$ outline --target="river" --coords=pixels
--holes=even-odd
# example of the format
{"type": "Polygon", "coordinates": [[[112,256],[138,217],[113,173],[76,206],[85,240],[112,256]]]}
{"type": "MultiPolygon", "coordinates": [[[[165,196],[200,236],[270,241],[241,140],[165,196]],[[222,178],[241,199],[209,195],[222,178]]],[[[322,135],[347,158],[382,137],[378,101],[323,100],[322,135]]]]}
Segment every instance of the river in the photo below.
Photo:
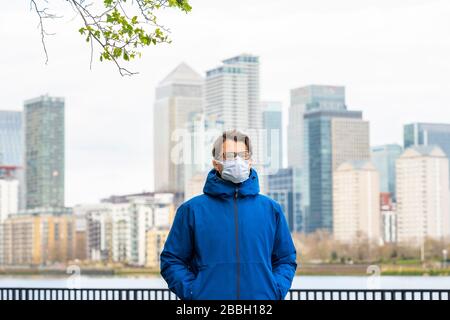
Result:
{"type": "MultiPolygon", "coordinates": [[[[292,285],[292,289],[450,289],[450,276],[382,276],[378,277],[374,276],[296,276],[292,285]]],[[[155,276],[81,276],[77,278],[74,276],[42,276],[0,276],[0,288],[10,287],[21,288],[21,287],[42,288],[63,288],[76,286],[82,288],[167,288],[167,285],[161,277],[155,276]]]]}

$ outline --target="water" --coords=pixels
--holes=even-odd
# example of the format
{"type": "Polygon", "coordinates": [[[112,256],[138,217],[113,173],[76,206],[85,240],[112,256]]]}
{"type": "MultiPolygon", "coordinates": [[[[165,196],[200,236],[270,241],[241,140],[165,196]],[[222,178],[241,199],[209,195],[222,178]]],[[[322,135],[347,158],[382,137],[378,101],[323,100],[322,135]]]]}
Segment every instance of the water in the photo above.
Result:
{"type": "MultiPolygon", "coordinates": [[[[450,289],[450,276],[438,276],[434,277],[426,276],[383,276],[379,277],[367,276],[296,276],[293,282],[292,289],[450,289]]],[[[0,276],[0,287],[8,287],[61,288],[74,287],[87,288],[167,288],[167,285],[161,277],[155,276],[82,276],[79,278],[64,276],[0,276]]]]}

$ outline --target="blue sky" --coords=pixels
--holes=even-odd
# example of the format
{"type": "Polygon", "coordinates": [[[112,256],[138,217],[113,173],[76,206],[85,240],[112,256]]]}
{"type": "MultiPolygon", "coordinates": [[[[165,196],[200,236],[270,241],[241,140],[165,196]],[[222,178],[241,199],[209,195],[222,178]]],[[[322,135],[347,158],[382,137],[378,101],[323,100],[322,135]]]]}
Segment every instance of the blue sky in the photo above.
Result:
{"type": "Polygon", "coordinates": [[[309,84],[346,85],[348,108],[363,110],[365,119],[371,122],[371,144],[401,143],[402,124],[413,121],[450,122],[450,2],[446,0],[376,0],[349,0],[279,1],[233,0],[226,1],[192,0],[193,10],[189,15],[170,10],[161,13],[161,22],[171,27],[173,43],[146,49],[142,59],[130,66],[141,73],[131,78],[122,78],[111,64],[94,62],[93,69],[89,71],[89,48],[77,32],[82,22],[64,7],[63,1],[49,0],[49,6],[56,4],[65,16],[50,25],[49,30],[57,33],[47,39],[50,62],[45,66],[35,12],[29,11],[29,1],[9,1],[3,4],[0,14],[0,30],[2,71],[0,75],[0,109],[20,110],[25,99],[47,93],[66,97],[66,197],[68,205],[95,201],[110,195],[153,189],[152,142],[152,112],[155,85],[183,60],[200,73],[219,64],[222,59],[243,52],[258,54],[261,60],[261,99],[282,101],[287,111],[290,89],[309,84]]]}

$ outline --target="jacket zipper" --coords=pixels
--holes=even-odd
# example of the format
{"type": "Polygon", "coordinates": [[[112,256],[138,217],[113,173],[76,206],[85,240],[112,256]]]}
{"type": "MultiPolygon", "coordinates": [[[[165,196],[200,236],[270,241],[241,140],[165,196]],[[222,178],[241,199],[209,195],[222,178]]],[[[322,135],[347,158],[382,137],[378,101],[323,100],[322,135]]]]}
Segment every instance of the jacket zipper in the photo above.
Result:
{"type": "Polygon", "coordinates": [[[238,231],[239,233],[238,218],[238,209],[237,202],[238,192],[238,188],[235,189],[234,199],[234,203],[235,223],[236,245],[237,266],[237,300],[241,299],[240,298],[240,264],[239,245],[239,238],[238,231]]]}

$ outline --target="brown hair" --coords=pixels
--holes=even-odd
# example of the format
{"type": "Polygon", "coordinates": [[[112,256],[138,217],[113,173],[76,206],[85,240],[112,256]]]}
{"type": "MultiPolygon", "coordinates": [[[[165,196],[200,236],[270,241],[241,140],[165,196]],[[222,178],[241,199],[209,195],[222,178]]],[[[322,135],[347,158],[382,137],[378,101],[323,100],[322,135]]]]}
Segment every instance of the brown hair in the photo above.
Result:
{"type": "Polygon", "coordinates": [[[223,143],[227,140],[232,140],[236,142],[240,141],[244,142],[251,157],[252,153],[252,147],[249,136],[236,129],[231,129],[233,130],[228,130],[223,132],[221,136],[218,137],[215,141],[213,146],[212,153],[213,158],[218,160],[222,158],[222,153],[223,143]]]}

